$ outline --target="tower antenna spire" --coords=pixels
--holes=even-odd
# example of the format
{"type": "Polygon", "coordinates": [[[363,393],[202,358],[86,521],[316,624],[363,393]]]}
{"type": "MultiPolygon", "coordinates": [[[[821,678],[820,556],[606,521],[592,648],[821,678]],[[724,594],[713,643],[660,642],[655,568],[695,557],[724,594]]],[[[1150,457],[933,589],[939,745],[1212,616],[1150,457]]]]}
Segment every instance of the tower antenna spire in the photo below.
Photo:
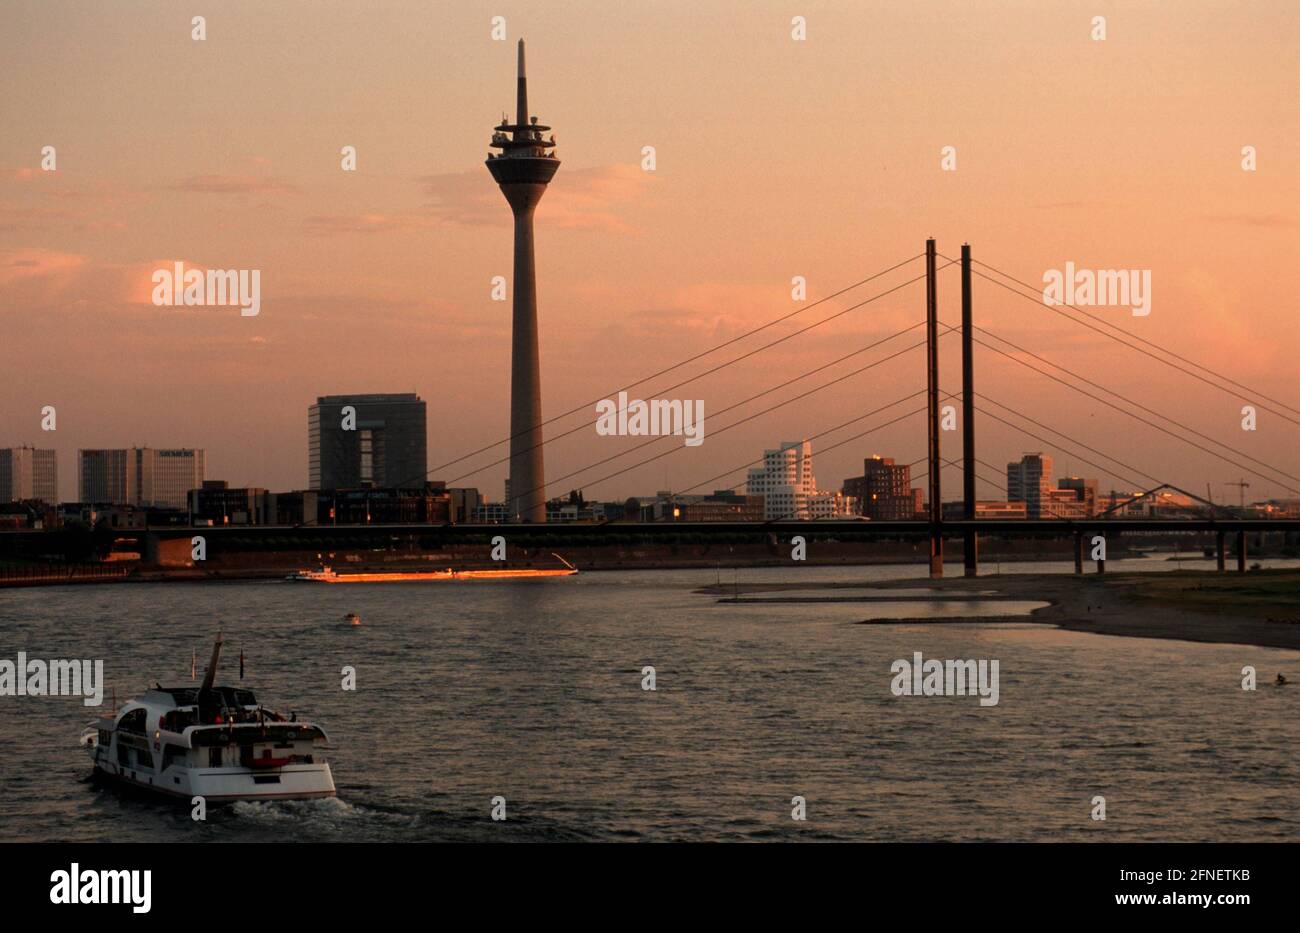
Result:
{"type": "Polygon", "coordinates": [[[521,37],[518,44],[517,108],[516,124],[522,128],[528,125],[528,112],[525,67],[525,46],[524,41],[521,37]]]}

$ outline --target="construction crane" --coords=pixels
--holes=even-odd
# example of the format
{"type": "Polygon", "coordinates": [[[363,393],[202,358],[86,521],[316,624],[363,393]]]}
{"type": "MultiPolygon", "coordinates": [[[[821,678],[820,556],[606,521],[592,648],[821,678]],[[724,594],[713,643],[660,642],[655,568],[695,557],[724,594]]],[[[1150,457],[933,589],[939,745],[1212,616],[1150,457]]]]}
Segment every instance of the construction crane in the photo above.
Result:
{"type": "Polygon", "coordinates": [[[1252,485],[1243,478],[1238,481],[1227,481],[1224,485],[1231,486],[1235,486],[1239,488],[1240,498],[1240,507],[1244,510],[1244,504],[1245,490],[1252,485]]]}

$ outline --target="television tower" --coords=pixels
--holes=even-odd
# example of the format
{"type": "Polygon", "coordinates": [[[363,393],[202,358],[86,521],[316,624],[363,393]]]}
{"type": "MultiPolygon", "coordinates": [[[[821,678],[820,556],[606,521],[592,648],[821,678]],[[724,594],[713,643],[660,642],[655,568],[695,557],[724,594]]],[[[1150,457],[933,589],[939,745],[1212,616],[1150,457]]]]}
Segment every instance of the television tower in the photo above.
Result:
{"type": "Polygon", "coordinates": [[[508,514],[513,521],[540,522],[547,521],[541,421],[540,374],[533,232],[533,212],[560,164],[554,153],[555,138],[543,139],[542,134],[550,130],[528,114],[525,68],[525,50],[522,38],[518,45],[517,114],[515,124],[507,124],[505,116],[494,130],[490,146],[502,150],[501,154],[489,153],[486,164],[510,205],[514,218],[514,255],[511,384],[509,492],[508,514]]]}

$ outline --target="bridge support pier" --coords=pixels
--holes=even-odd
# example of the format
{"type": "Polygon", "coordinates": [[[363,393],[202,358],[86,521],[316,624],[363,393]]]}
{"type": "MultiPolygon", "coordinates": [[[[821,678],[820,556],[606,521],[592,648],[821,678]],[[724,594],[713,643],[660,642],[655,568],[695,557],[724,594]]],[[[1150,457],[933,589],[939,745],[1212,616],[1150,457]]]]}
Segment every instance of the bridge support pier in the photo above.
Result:
{"type": "Polygon", "coordinates": [[[1225,572],[1226,568],[1226,534],[1223,530],[1216,532],[1216,546],[1217,568],[1217,572],[1225,572]]]}
{"type": "Polygon", "coordinates": [[[1082,532],[1075,532],[1074,537],[1074,572],[1077,576],[1083,574],[1084,547],[1083,536],[1082,532]]]}
{"type": "Polygon", "coordinates": [[[1237,531],[1237,570],[1244,573],[1246,570],[1247,546],[1247,539],[1245,531],[1237,531]]]}

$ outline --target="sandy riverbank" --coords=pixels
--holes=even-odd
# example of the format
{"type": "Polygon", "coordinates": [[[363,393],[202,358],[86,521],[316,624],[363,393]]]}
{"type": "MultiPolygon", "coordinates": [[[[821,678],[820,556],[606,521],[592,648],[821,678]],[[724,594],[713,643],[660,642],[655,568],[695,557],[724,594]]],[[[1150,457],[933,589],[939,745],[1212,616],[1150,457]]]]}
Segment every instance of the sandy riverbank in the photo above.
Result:
{"type": "MultiPolygon", "coordinates": [[[[864,620],[865,624],[1026,622],[1054,624],[1066,629],[1100,634],[1300,649],[1300,570],[1266,570],[1240,574],[1212,574],[1201,571],[1093,575],[1027,574],[946,579],[937,581],[900,580],[863,584],[748,584],[705,587],[698,591],[726,599],[738,594],[778,593],[784,590],[825,591],[825,596],[808,596],[809,601],[859,596],[865,603],[887,596],[889,590],[932,589],[934,599],[1029,600],[1050,603],[1027,616],[967,617],[864,620]]],[[[898,601],[923,598],[910,595],[898,601]]]]}

